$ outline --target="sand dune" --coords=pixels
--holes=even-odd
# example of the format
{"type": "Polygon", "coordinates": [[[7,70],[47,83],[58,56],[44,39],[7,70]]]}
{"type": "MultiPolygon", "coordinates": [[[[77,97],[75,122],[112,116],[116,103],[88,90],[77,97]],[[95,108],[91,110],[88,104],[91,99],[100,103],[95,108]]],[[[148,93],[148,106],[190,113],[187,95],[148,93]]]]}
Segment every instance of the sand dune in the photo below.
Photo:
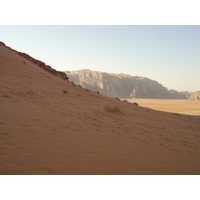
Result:
{"type": "Polygon", "coordinates": [[[12,51],[6,47],[0,45],[0,174],[200,174],[200,120],[195,118],[162,112],[142,107],[126,102],[111,98],[105,97],[93,92],[84,89],[66,80],[63,80],[51,74],[12,51]]]}

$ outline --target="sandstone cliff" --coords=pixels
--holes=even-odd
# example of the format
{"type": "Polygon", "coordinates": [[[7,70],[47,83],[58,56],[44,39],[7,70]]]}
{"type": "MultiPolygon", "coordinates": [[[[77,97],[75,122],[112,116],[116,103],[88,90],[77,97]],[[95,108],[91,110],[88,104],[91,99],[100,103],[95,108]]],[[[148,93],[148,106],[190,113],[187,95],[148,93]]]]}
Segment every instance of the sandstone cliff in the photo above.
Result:
{"type": "Polygon", "coordinates": [[[160,84],[156,81],[144,77],[125,75],[127,74],[117,74],[101,72],[97,71],[93,71],[86,69],[82,70],[72,71],[66,71],[70,81],[72,81],[77,84],[83,87],[91,90],[97,92],[97,91],[104,95],[111,97],[126,98],[143,98],[166,99],[185,99],[189,98],[188,92],[178,92],[174,90],[169,90],[165,87],[160,84]]]}
{"type": "Polygon", "coordinates": [[[200,91],[198,91],[193,93],[192,93],[189,99],[189,100],[194,101],[200,101],[200,91]]]}

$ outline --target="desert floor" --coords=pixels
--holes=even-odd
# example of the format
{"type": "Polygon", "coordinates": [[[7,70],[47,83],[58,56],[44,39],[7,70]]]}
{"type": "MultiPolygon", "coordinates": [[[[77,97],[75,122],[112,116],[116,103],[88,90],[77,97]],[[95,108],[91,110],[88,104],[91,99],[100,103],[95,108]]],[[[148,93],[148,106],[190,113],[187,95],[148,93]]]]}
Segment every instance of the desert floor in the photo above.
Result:
{"type": "Polygon", "coordinates": [[[194,101],[170,99],[125,99],[128,101],[132,103],[137,102],[140,106],[150,108],[156,110],[168,112],[175,113],[183,114],[188,115],[193,115],[200,116],[200,101],[194,101]]]}

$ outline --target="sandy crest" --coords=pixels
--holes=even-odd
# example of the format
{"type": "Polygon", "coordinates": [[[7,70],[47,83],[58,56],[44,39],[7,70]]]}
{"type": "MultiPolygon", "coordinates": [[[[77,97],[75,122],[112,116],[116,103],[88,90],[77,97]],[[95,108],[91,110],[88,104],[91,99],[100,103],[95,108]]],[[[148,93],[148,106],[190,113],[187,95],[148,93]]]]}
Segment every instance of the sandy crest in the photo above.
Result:
{"type": "Polygon", "coordinates": [[[200,174],[200,120],[190,117],[156,111],[147,108],[143,108],[134,104],[102,96],[91,91],[87,91],[72,83],[55,77],[9,49],[0,45],[0,174],[200,174]]]}

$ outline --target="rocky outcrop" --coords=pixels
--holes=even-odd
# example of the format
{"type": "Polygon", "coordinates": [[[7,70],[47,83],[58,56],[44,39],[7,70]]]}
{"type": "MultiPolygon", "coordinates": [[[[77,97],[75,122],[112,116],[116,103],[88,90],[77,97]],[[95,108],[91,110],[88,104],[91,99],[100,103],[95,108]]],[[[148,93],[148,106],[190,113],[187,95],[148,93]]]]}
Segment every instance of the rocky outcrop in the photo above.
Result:
{"type": "Polygon", "coordinates": [[[144,77],[125,75],[127,74],[117,74],[94,71],[85,69],[85,70],[70,71],[66,71],[70,81],[72,81],[77,84],[87,89],[97,92],[97,91],[104,95],[111,97],[126,98],[141,98],[164,99],[188,99],[188,93],[184,92],[178,92],[174,90],[169,90],[165,87],[164,87],[156,81],[144,77]]]}
{"type": "Polygon", "coordinates": [[[168,90],[168,91],[173,98],[174,99],[188,99],[190,97],[191,93],[187,91],[177,92],[178,91],[171,89],[173,90],[168,90]]]}
{"type": "Polygon", "coordinates": [[[135,87],[132,92],[130,96],[132,98],[146,98],[157,99],[162,98],[166,99],[164,98],[169,98],[169,96],[167,92],[167,88],[157,87],[161,85],[155,85],[155,89],[154,87],[149,87],[148,84],[144,83],[144,85],[140,84],[140,85],[135,87]]]}
{"type": "Polygon", "coordinates": [[[2,42],[0,41],[0,45],[7,46],[2,42]]]}
{"type": "Polygon", "coordinates": [[[37,65],[50,73],[58,77],[59,77],[64,80],[68,80],[68,78],[66,74],[66,73],[58,71],[54,69],[53,69],[48,65],[47,65],[43,62],[36,59],[35,59],[27,54],[25,53],[17,52],[19,55],[27,59],[33,63],[37,65]]]}
{"type": "Polygon", "coordinates": [[[200,91],[199,91],[192,93],[189,99],[191,101],[200,101],[200,91]]]}
{"type": "Polygon", "coordinates": [[[46,71],[47,71],[55,76],[56,76],[64,80],[68,80],[68,78],[66,74],[67,73],[61,72],[51,68],[51,66],[45,64],[45,63],[34,58],[25,53],[19,52],[10,48],[11,47],[7,47],[3,42],[0,42],[0,46],[1,45],[5,46],[13,51],[14,51],[21,56],[25,58],[31,62],[42,68],[46,71]]]}

